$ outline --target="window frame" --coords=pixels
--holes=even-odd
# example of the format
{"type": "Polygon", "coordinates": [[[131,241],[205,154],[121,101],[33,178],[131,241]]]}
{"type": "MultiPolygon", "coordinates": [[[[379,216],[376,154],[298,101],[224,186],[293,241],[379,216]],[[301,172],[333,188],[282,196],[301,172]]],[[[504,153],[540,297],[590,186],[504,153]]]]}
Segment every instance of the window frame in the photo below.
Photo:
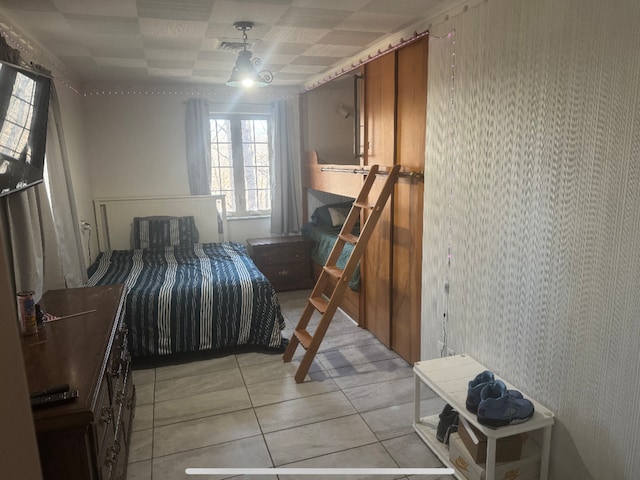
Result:
{"type": "MultiPolygon", "coordinates": [[[[247,211],[246,196],[247,191],[244,172],[245,167],[244,154],[242,135],[242,126],[241,122],[244,120],[267,120],[267,137],[269,180],[271,181],[273,169],[272,124],[272,116],[267,113],[218,113],[212,112],[209,114],[210,126],[212,121],[219,120],[228,120],[230,124],[231,152],[233,179],[233,193],[236,207],[235,211],[231,211],[227,206],[228,218],[262,217],[271,215],[271,209],[267,210],[247,211]]],[[[213,137],[211,139],[211,150],[213,150],[213,145],[217,143],[213,137]]],[[[211,194],[218,194],[212,189],[211,194]]],[[[269,188],[270,202],[271,200],[271,192],[269,188]]],[[[212,172],[215,167],[212,165],[212,172]]],[[[225,194],[222,190],[221,194],[225,194]]]]}

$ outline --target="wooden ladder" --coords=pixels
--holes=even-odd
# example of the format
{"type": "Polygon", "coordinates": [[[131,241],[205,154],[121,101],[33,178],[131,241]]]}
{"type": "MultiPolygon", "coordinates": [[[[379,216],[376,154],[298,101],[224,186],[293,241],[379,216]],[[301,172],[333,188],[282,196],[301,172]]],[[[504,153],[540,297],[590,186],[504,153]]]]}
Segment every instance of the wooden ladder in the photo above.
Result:
{"type": "Polygon", "coordinates": [[[361,190],[356,198],[339,234],[336,242],[323,268],[286,350],[283,355],[284,362],[290,362],[299,343],[305,348],[306,352],[296,372],[295,379],[297,383],[303,382],[343,296],[345,290],[366,247],[386,203],[393,190],[401,165],[395,165],[390,171],[381,173],[389,173],[374,204],[368,203],[369,194],[379,172],[379,165],[372,165],[361,190]],[[347,242],[354,245],[352,252],[343,269],[335,265],[347,242]],[[370,213],[358,236],[351,233],[360,218],[360,212],[367,209],[370,213]],[[313,336],[306,329],[315,310],[321,313],[321,318],[313,336]],[[322,296],[331,278],[337,280],[331,296],[327,300],[322,296]]]}

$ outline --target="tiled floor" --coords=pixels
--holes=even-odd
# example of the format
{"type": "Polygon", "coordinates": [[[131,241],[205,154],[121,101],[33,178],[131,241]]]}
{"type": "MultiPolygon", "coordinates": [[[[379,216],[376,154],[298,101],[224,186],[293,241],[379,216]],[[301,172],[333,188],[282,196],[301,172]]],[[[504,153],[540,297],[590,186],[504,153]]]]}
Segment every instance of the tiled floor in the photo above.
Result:
{"type": "MultiPolygon", "coordinates": [[[[414,383],[411,366],[339,312],[334,318],[305,382],[297,385],[293,377],[304,350],[299,346],[292,363],[283,363],[281,355],[249,353],[161,368],[133,371],[138,399],[129,454],[128,480],[174,480],[186,478],[215,478],[186,476],[186,467],[319,467],[376,467],[405,468],[440,467],[440,462],[412,430],[414,383]]],[[[285,336],[289,338],[306,302],[309,291],[279,293],[287,325],[285,336]]],[[[424,392],[422,402],[422,414],[433,414],[442,411],[443,402],[430,392],[424,392]]],[[[281,480],[296,477],[280,475],[281,480]]],[[[279,478],[263,476],[259,479],[279,478]]]]}

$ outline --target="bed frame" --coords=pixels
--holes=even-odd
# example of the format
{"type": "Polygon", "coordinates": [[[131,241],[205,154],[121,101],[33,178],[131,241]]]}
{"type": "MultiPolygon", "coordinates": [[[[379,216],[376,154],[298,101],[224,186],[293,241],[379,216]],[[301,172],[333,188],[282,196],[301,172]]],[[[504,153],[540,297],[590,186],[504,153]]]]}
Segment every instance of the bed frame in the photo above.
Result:
{"type": "MultiPolygon", "coordinates": [[[[354,175],[354,173],[363,173],[363,167],[359,165],[325,164],[321,163],[316,151],[309,151],[301,167],[302,199],[303,218],[307,221],[309,217],[309,189],[352,198],[356,198],[362,187],[363,181],[363,175],[354,175]]],[[[347,287],[339,307],[362,326],[362,320],[360,312],[365,310],[360,305],[364,300],[361,294],[347,287]]],[[[314,278],[317,282],[323,266],[312,262],[314,278]]],[[[325,291],[325,295],[330,296],[336,282],[331,281],[325,291]]]]}
{"type": "Polygon", "coordinates": [[[131,230],[134,217],[159,216],[194,216],[200,237],[200,243],[214,243],[228,241],[228,234],[225,195],[200,195],[196,196],[140,197],[101,199],[93,200],[99,251],[103,252],[109,250],[131,250],[131,230]]]}

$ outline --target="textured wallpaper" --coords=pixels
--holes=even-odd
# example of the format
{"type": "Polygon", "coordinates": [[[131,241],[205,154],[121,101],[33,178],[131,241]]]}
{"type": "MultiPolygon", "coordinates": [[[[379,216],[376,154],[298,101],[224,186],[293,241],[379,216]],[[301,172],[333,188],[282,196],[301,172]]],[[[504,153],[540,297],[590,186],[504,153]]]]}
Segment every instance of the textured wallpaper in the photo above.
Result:
{"type": "Polygon", "coordinates": [[[557,0],[490,0],[432,29],[429,47],[429,62],[423,274],[422,358],[440,357],[437,342],[446,340],[448,347],[475,358],[557,413],[550,470],[554,479],[640,479],[640,33],[640,5],[637,1],[557,0]]]}

